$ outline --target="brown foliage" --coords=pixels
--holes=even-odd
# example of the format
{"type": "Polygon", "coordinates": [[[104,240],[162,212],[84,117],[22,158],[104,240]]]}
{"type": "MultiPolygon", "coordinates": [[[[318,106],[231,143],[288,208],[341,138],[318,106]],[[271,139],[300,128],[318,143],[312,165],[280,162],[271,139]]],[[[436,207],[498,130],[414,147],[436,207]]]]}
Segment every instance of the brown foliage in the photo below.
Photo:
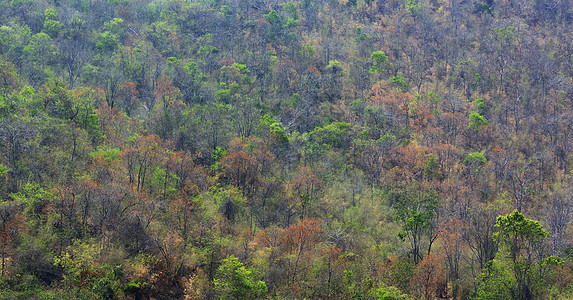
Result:
{"type": "Polygon", "coordinates": [[[440,254],[432,253],[425,257],[416,267],[416,273],[412,281],[413,288],[419,297],[425,299],[433,299],[437,296],[443,297],[446,293],[445,290],[444,277],[443,258],[440,254]]]}

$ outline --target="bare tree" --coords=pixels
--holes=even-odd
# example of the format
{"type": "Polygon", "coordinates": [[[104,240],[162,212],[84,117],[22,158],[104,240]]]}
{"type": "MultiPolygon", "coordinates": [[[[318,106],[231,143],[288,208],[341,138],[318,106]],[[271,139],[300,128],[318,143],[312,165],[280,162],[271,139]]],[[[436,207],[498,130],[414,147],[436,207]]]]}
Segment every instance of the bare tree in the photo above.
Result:
{"type": "Polygon", "coordinates": [[[36,135],[36,128],[32,125],[22,120],[15,118],[11,118],[0,121],[0,148],[6,149],[6,151],[2,151],[3,155],[7,158],[14,171],[16,170],[17,163],[20,159],[22,153],[28,149],[31,142],[36,135]]]}
{"type": "Polygon", "coordinates": [[[565,232],[567,228],[571,223],[573,219],[573,206],[571,201],[572,195],[571,189],[566,191],[561,191],[552,196],[549,200],[544,211],[545,219],[547,223],[547,229],[551,235],[551,251],[552,255],[558,255],[561,250],[566,243],[565,232]]]}
{"type": "Polygon", "coordinates": [[[91,56],[89,49],[85,43],[79,40],[62,39],[59,45],[61,65],[65,72],[69,86],[73,88],[76,81],[79,77],[81,73],[82,69],[88,62],[91,56]]]}

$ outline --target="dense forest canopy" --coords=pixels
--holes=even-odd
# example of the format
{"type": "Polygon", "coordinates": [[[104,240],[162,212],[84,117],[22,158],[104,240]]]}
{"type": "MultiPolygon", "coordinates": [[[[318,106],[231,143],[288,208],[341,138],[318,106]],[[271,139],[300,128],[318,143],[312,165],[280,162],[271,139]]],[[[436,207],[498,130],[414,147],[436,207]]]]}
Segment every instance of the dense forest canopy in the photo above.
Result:
{"type": "Polygon", "coordinates": [[[11,299],[552,299],[573,297],[573,176],[573,4],[571,0],[163,0],[0,0],[0,298],[11,299]]]}

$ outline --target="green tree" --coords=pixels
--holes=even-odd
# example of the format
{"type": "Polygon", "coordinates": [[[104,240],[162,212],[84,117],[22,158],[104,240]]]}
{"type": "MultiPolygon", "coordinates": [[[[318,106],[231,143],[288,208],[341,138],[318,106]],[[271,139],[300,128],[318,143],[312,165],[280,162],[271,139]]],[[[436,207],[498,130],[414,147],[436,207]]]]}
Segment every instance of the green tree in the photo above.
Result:
{"type": "Polygon", "coordinates": [[[479,129],[481,125],[482,126],[488,125],[490,123],[478,112],[471,112],[471,113],[469,117],[469,123],[468,128],[477,129],[479,129]]]}
{"type": "Polygon", "coordinates": [[[555,256],[545,256],[543,244],[549,234],[537,221],[529,219],[516,210],[505,216],[499,216],[495,225],[498,230],[494,235],[494,239],[500,243],[500,248],[495,258],[477,279],[477,287],[474,293],[474,299],[535,299],[542,295],[557,266],[563,264],[563,260],[555,256]]]}
{"type": "Polygon", "coordinates": [[[63,24],[58,20],[58,16],[56,10],[53,8],[49,8],[45,10],[45,19],[42,31],[46,33],[51,36],[49,37],[56,38],[63,29],[63,24]]]}
{"type": "Polygon", "coordinates": [[[395,76],[390,77],[391,84],[405,93],[408,92],[409,88],[409,79],[405,77],[403,73],[402,72],[398,72],[395,76]]]}
{"type": "Polygon", "coordinates": [[[372,67],[369,69],[370,73],[381,73],[386,67],[386,63],[388,60],[388,58],[384,52],[385,51],[375,51],[371,54],[370,58],[372,59],[372,67]]]}
{"type": "Polygon", "coordinates": [[[215,289],[220,299],[253,299],[262,297],[267,291],[267,287],[266,283],[257,279],[257,273],[254,269],[246,268],[235,256],[231,255],[224,259],[221,265],[217,270],[216,276],[214,282],[215,289]]]}
{"type": "Polygon", "coordinates": [[[426,190],[422,187],[417,185],[413,185],[401,190],[394,191],[390,193],[390,198],[395,210],[397,219],[402,225],[402,230],[397,236],[402,240],[407,240],[410,244],[412,255],[416,264],[423,259],[422,249],[424,236],[429,235],[428,253],[430,253],[432,244],[436,237],[433,232],[433,220],[438,204],[438,198],[436,192],[432,190],[426,190]]]}

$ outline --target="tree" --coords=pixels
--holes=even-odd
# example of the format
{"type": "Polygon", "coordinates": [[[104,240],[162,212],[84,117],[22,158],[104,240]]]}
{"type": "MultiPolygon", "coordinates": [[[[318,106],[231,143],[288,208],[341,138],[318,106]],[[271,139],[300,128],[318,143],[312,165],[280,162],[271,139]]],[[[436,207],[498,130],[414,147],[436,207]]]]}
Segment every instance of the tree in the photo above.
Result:
{"type": "Polygon", "coordinates": [[[443,252],[447,265],[447,274],[452,287],[454,297],[457,296],[459,291],[461,274],[460,269],[460,262],[466,249],[463,239],[463,231],[459,230],[465,225],[459,218],[454,217],[441,223],[439,229],[439,234],[443,241],[443,252]]]}
{"type": "Polygon", "coordinates": [[[257,299],[263,297],[267,291],[267,287],[266,283],[257,279],[258,275],[255,269],[246,268],[235,256],[231,255],[224,259],[223,258],[221,265],[217,270],[214,281],[215,291],[218,293],[219,299],[257,299]]]}
{"type": "Polygon", "coordinates": [[[46,33],[51,36],[49,37],[56,38],[63,29],[63,24],[59,20],[56,10],[53,8],[49,8],[45,10],[45,19],[43,27],[42,32],[46,33]]]}
{"type": "Polygon", "coordinates": [[[548,231],[550,232],[552,241],[551,245],[552,249],[551,251],[552,255],[556,255],[565,249],[562,249],[568,240],[566,233],[567,228],[573,220],[573,206],[571,200],[572,195],[571,190],[567,189],[562,191],[558,191],[556,194],[552,195],[547,206],[545,207],[544,212],[545,219],[547,223],[548,231]]]}
{"type": "Polygon", "coordinates": [[[171,212],[175,227],[179,232],[182,239],[183,246],[182,247],[184,251],[187,246],[191,231],[195,224],[194,220],[196,219],[200,209],[201,201],[200,196],[198,196],[199,192],[197,186],[187,181],[184,186],[180,188],[178,193],[171,205],[171,212]]]}
{"type": "Polygon", "coordinates": [[[118,100],[119,98],[118,106],[128,115],[126,116],[131,116],[132,112],[137,108],[137,99],[141,97],[134,83],[132,82],[125,82],[121,87],[118,93],[118,100]]]}
{"type": "Polygon", "coordinates": [[[264,175],[268,168],[269,163],[272,159],[272,155],[266,147],[258,138],[252,137],[243,142],[239,138],[234,138],[229,144],[229,152],[220,161],[221,165],[225,168],[230,179],[234,180],[237,186],[243,190],[247,195],[251,195],[260,175],[264,175]]]}
{"type": "Polygon", "coordinates": [[[185,63],[184,61],[170,56],[167,60],[167,72],[171,77],[173,85],[178,88],[181,92],[184,102],[189,105],[195,103],[202,103],[206,101],[205,97],[200,91],[204,84],[207,78],[206,75],[198,70],[197,63],[190,61],[185,63]]]}
{"type": "Polygon", "coordinates": [[[499,213],[497,209],[490,205],[476,205],[470,209],[468,218],[467,225],[462,234],[467,246],[470,247],[472,260],[471,261],[472,271],[476,270],[480,271],[485,268],[494,257],[498,250],[498,242],[493,237],[496,221],[496,217],[499,213]],[[478,266],[474,266],[474,262],[478,261],[478,266]]]}
{"type": "Polygon", "coordinates": [[[11,168],[11,174],[17,183],[21,174],[20,169],[22,169],[20,164],[18,164],[23,154],[29,150],[33,141],[37,135],[37,131],[36,127],[28,122],[13,117],[0,120],[0,149],[6,149],[1,153],[7,158],[11,168]]]}
{"type": "Polygon", "coordinates": [[[114,108],[116,101],[116,99],[121,91],[122,83],[123,85],[124,75],[117,62],[118,58],[115,57],[110,60],[105,60],[102,66],[103,72],[100,72],[100,79],[98,83],[104,83],[103,87],[102,87],[105,92],[105,99],[108,104],[111,108],[114,108]]]}
{"type": "Polygon", "coordinates": [[[370,72],[375,74],[383,72],[387,67],[387,63],[388,58],[384,52],[385,51],[373,51],[370,57],[372,61],[372,66],[369,70],[370,72]]]}
{"type": "Polygon", "coordinates": [[[5,98],[14,91],[18,87],[19,83],[18,77],[14,66],[12,63],[3,61],[0,60],[0,96],[5,98]]]}
{"type": "Polygon", "coordinates": [[[88,62],[91,56],[90,49],[83,41],[64,38],[61,39],[59,44],[60,56],[60,62],[66,74],[66,78],[70,88],[73,88],[77,80],[80,76],[83,68],[88,62]]]}
{"type": "Polygon", "coordinates": [[[535,191],[533,188],[533,183],[536,178],[535,170],[532,166],[534,162],[533,158],[526,161],[517,160],[509,164],[507,175],[507,182],[508,188],[515,201],[515,207],[520,213],[524,207],[528,204],[527,201],[530,197],[535,195],[535,191]]]}
{"type": "Polygon", "coordinates": [[[425,235],[429,235],[428,254],[429,254],[433,243],[436,237],[433,231],[434,226],[433,221],[438,205],[438,197],[435,191],[430,189],[426,189],[420,186],[413,185],[402,190],[395,190],[390,193],[390,200],[396,212],[396,218],[402,225],[402,230],[398,236],[401,240],[408,240],[410,244],[411,253],[416,264],[422,260],[424,255],[422,251],[422,243],[425,235]]]}
{"type": "Polygon", "coordinates": [[[557,266],[563,264],[563,260],[559,257],[546,255],[544,244],[549,235],[538,222],[527,218],[515,209],[513,212],[507,215],[498,217],[496,227],[498,231],[494,235],[494,239],[500,243],[500,249],[491,264],[487,266],[477,280],[475,295],[480,299],[534,299],[542,295],[548,281],[557,266]]]}
{"type": "Polygon", "coordinates": [[[293,254],[295,259],[294,263],[292,266],[291,280],[295,280],[301,262],[308,262],[308,259],[304,259],[319,241],[320,241],[322,232],[320,221],[316,219],[305,218],[299,222],[288,227],[282,236],[281,245],[283,252],[293,254]]]}
{"type": "Polygon", "coordinates": [[[370,182],[371,200],[372,205],[374,205],[374,189],[380,182],[380,178],[382,177],[384,169],[383,168],[387,155],[396,144],[396,138],[391,135],[386,135],[376,140],[371,140],[369,139],[365,141],[361,140],[355,141],[357,150],[357,158],[357,165],[361,167],[367,176],[370,182]]]}
{"type": "Polygon", "coordinates": [[[419,296],[424,299],[435,299],[436,293],[440,290],[440,286],[443,285],[443,267],[442,262],[443,258],[440,254],[432,253],[424,257],[424,258],[416,267],[416,273],[412,281],[414,288],[419,296]]]}
{"type": "Polygon", "coordinates": [[[343,70],[344,72],[343,66],[341,62],[337,60],[331,60],[325,68],[325,70],[321,87],[322,95],[325,101],[334,101],[338,100],[341,96],[342,84],[343,70]]]}
{"type": "Polygon", "coordinates": [[[4,201],[5,202],[0,202],[0,253],[1,259],[0,278],[4,279],[6,268],[6,262],[9,257],[13,257],[16,243],[16,239],[18,235],[24,228],[24,219],[20,212],[20,207],[16,203],[4,201]]]}

